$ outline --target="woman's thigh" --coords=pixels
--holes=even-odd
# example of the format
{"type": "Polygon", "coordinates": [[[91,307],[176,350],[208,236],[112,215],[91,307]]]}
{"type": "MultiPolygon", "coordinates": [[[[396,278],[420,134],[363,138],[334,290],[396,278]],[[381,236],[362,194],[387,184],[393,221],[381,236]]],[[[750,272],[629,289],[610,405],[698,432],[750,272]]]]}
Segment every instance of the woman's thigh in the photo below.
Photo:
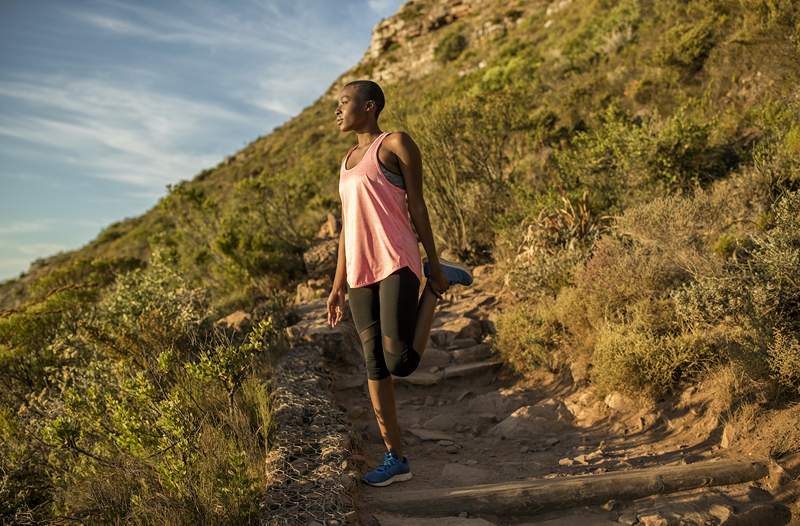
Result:
{"type": "Polygon", "coordinates": [[[351,288],[348,284],[348,300],[354,324],[357,331],[361,344],[368,376],[371,380],[378,380],[388,377],[390,373],[385,362],[380,336],[381,330],[380,321],[379,288],[378,283],[362,287],[351,288]]]}
{"type": "Polygon", "coordinates": [[[382,280],[379,287],[379,297],[380,323],[383,348],[385,352],[401,353],[406,349],[412,348],[416,325],[418,302],[419,280],[410,268],[406,266],[394,272],[382,280]]]}

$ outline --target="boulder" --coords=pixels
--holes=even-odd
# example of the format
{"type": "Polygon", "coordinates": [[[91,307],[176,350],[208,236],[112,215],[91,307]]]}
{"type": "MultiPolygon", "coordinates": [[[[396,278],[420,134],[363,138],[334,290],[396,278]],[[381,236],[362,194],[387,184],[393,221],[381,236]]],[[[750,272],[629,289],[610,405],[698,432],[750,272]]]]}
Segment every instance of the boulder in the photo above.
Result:
{"type": "Polygon", "coordinates": [[[438,347],[445,348],[451,346],[456,339],[465,338],[472,338],[478,342],[482,336],[482,326],[480,321],[472,318],[459,317],[454,319],[445,321],[442,325],[431,331],[431,338],[438,347]]]}
{"type": "Polygon", "coordinates": [[[228,327],[238,331],[242,328],[243,325],[251,319],[250,314],[242,310],[238,310],[216,321],[215,325],[228,327]]]}
{"type": "Polygon", "coordinates": [[[441,367],[450,363],[451,355],[449,352],[434,348],[427,348],[424,352],[421,359],[419,367],[420,369],[427,370],[432,367],[437,366],[441,367]]]}
{"type": "Polygon", "coordinates": [[[450,352],[453,358],[456,363],[465,363],[478,361],[487,359],[492,357],[491,346],[485,342],[462,349],[457,349],[450,352]]]}
{"type": "Polygon", "coordinates": [[[544,435],[559,433],[566,429],[571,418],[569,411],[562,404],[551,399],[548,399],[535,405],[522,406],[490,430],[489,435],[514,439],[535,438],[544,435]]]}
{"type": "Polygon", "coordinates": [[[498,416],[499,421],[516,409],[525,404],[520,401],[518,397],[504,396],[500,393],[496,391],[491,391],[484,394],[476,396],[468,402],[468,407],[471,413],[490,413],[498,416]]]}
{"type": "Polygon", "coordinates": [[[634,401],[630,398],[617,391],[613,391],[606,396],[604,400],[605,404],[612,409],[619,412],[634,412],[639,409],[634,401]]]}

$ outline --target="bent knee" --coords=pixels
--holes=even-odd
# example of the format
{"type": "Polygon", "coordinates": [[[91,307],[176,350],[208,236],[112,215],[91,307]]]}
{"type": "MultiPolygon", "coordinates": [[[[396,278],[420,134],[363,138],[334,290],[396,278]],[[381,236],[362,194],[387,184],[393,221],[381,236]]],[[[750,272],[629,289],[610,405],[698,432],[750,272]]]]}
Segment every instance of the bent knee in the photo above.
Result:
{"type": "Polygon", "coordinates": [[[387,368],[392,375],[402,377],[408,376],[416,370],[420,362],[420,355],[413,347],[400,341],[389,338],[384,338],[384,348],[387,368]]]}

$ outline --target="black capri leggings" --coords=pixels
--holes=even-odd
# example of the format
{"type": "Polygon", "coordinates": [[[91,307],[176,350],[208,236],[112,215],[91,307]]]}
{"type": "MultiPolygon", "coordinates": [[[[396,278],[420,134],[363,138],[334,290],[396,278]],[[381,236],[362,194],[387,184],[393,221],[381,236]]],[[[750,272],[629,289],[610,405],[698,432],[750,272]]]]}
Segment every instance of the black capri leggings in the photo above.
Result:
{"type": "Polygon", "coordinates": [[[358,332],[362,347],[369,380],[380,380],[392,375],[404,377],[410,375],[419,366],[420,356],[413,346],[418,306],[419,279],[408,266],[404,266],[378,282],[363,287],[347,288],[350,308],[355,326],[358,332]]]}

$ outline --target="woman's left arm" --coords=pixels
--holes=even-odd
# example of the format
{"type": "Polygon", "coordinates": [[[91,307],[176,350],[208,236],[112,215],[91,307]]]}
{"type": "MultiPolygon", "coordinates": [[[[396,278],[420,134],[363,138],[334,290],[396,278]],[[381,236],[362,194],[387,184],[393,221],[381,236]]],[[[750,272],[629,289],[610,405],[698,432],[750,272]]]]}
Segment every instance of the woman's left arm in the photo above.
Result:
{"type": "Polygon", "coordinates": [[[431,276],[437,276],[442,272],[437,254],[426,204],[423,197],[422,182],[422,165],[420,151],[413,139],[404,131],[389,135],[386,140],[391,139],[390,150],[397,155],[402,173],[405,182],[409,212],[415,228],[425,249],[429,262],[431,276]]]}

